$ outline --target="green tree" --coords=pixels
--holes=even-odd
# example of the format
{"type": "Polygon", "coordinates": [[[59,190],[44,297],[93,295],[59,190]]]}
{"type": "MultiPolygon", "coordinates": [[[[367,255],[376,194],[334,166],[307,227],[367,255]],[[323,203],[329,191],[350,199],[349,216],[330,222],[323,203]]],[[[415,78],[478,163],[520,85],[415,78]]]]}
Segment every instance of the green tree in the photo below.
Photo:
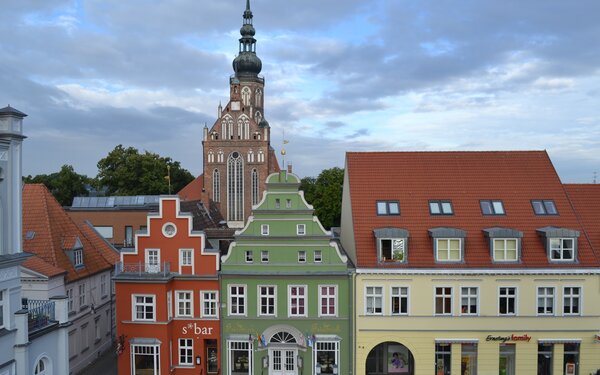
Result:
{"type": "Polygon", "coordinates": [[[87,176],[76,173],[71,165],[63,165],[59,172],[53,173],[48,175],[44,174],[37,175],[33,177],[30,175],[24,178],[24,183],[41,183],[46,186],[61,205],[66,206],[71,206],[74,196],[85,196],[89,195],[85,185],[92,181],[87,176]]]}
{"type": "Polygon", "coordinates": [[[169,193],[169,177],[170,175],[171,193],[176,193],[195,178],[191,173],[181,167],[179,162],[175,161],[168,157],[162,157],[158,154],[147,151],[141,153],[135,148],[131,147],[125,148],[120,144],[104,158],[99,161],[97,165],[99,170],[97,178],[100,185],[106,188],[107,195],[156,195],[169,193]]]}
{"type": "Polygon", "coordinates": [[[334,168],[326,169],[321,172],[317,178],[311,177],[305,177],[301,179],[300,189],[304,191],[304,195],[308,203],[312,204],[315,209],[315,213],[325,228],[340,226],[344,169],[335,166],[334,168]]]}

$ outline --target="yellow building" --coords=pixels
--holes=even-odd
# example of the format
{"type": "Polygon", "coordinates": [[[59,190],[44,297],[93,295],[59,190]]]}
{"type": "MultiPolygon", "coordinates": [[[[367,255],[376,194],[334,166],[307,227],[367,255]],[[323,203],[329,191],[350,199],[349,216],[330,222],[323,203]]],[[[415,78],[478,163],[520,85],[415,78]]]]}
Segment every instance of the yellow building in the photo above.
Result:
{"type": "Polygon", "coordinates": [[[564,188],[545,152],[408,152],[404,153],[347,153],[342,214],[341,243],[356,266],[354,289],[355,374],[470,375],[502,374],[581,375],[595,374],[600,365],[600,262],[564,188]]]}

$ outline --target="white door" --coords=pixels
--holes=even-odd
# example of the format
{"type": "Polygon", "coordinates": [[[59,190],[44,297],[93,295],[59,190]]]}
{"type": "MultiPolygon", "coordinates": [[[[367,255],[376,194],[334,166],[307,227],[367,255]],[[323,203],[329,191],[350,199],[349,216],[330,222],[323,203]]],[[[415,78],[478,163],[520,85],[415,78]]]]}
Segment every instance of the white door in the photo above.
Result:
{"type": "Polygon", "coordinates": [[[159,249],[146,249],[145,260],[145,271],[151,273],[156,273],[160,272],[160,254],[159,249]]]}
{"type": "Polygon", "coordinates": [[[297,368],[296,364],[297,350],[295,349],[271,349],[269,355],[270,370],[269,373],[271,375],[297,375],[297,368]]]}

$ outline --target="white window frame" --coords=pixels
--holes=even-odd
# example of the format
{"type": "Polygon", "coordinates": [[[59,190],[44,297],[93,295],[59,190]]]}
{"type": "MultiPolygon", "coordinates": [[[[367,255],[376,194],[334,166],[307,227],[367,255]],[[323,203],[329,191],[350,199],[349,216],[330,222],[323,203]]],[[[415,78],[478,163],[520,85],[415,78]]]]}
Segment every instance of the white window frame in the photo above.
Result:
{"type": "Polygon", "coordinates": [[[553,286],[549,286],[546,285],[542,286],[536,286],[536,316],[555,316],[556,312],[556,288],[553,286]],[[539,308],[541,307],[540,302],[541,298],[544,302],[544,312],[539,313],[539,308]],[[548,301],[552,302],[551,303],[551,313],[546,312],[548,305],[548,301]],[[548,289],[551,289],[551,294],[546,293],[548,289]],[[543,293],[540,293],[541,289],[543,290],[543,293]]]}
{"type": "Polygon", "coordinates": [[[552,262],[571,262],[575,261],[576,257],[575,253],[577,246],[577,238],[571,237],[552,237],[548,238],[548,242],[549,260],[552,262]],[[564,247],[564,241],[569,239],[572,243],[572,247],[570,249],[564,247]],[[564,252],[568,250],[572,251],[571,252],[571,258],[564,258],[564,252]],[[559,252],[561,258],[554,258],[553,253],[555,250],[559,252]],[[552,242],[559,241],[560,246],[557,248],[553,248],[552,242]]]}
{"type": "Polygon", "coordinates": [[[83,249],[76,249],[73,251],[74,261],[74,265],[75,267],[79,267],[84,265],[83,258],[83,249]]]}
{"type": "Polygon", "coordinates": [[[74,292],[73,288],[70,288],[66,291],[68,302],[67,308],[68,312],[73,312],[75,311],[74,304],[74,292]]]}
{"type": "Polygon", "coordinates": [[[385,262],[407,263],[407,238],[401,238],[378,238],[379,246],[379,255],[380,261],[385,262]],[[399,241],[402,240],[402,260],[397,260],[393,259],[394,251],[394,241],[399,241]],[[384,257],[383,250],[383,241],[390,241],[390,258],[384,257]]]}
{"type": "Polygon", "coordinates": [[[152,322],[156,321],[156,296],[153,294],[132,294],[132,321],[147,321],[152,322]],[[144,318],[137,318],[137,309],[138,305],[144,307],[144,318]],[[145,318],[146,313],[145,308],[150,306],[152,309],[152,318],[145,318]],[[136,301],[137,297],[141,297],[145,300],[139,303],[136,301]],[[145,299],[147,298],[151,298],[151,302],[147,302],[145,299]]]}
{"type": "Polygon", "coordinates": [[[251,250],[246,250],[244,253],[245,259],[245,263],[253,263],[253,251],[251,250]]]}
{"type": "MultiPolygon", "coordinates": [[[[257,316],[262,316],[277,317],[277,285],[257,285],[257,294],[258,298],[257,305],[258,306],[257,311],[257,316]],[[267,298],[267,302],[272,299],[273,307],[273,313],[271,314],[263,312],[263,298],[267,298]],[[273,288],[273,294],[263,294],[262,288],[273,288]]],[[[267,305],[268,308],[268,302],[267,305]]]]}
{"type": "Polygon", "coordinates": [[[161,268],[161,263],[160,265],[161,258],[160,249],[156,248],[146,248],[144,254],[145,252],[145,272],[152,273],[156,273],[160,272],[161,268]]]}
{"type": "Polygon", "coordinates": [[[107,296],[108,293],[106,292],[108,291],[107,284],[107,275],[101,275],[100,278],[100,283],[101,297],[103,297],[107,296]]]}
{"type": "Polygon", "coordinates": [[[193,249],[187,248],[183,248],[179,249],[179,270],[180,274],[182,271],[182,267],[192,267],[192,273],[194,273],[194,253],[193,249]]]}
{"type": "MultiPolygon", "coordinates": [[[[497,302],[497,308],[498,316],[517,316],[518,314],[518,293],[519,295],[518,287],[509,285],[507,286],[498,286],[497,295],[498,295],[497,302]],[[505,313],[501,313],[500,306],[501,308],[501,298],[504,298],[502,297],[509,298],[514,298],[514,312],[510,313],[509,312],[505,313]],[[508,295],[509,294],[504,295],[501,295],[501,291],[505,288],[511,288],[515,290],[514,296],[508,295]]],[[[507,301],[507,308],[508,306],[508,299],[507,301]]]]}
{"type": "Polygon", "coordinates": [[[304,224],[297,224],[297,234],[298,236],[302,236],[306,234],[306,225],[304,224]]]}
{"type": "Polygon", "coordinates": [[[167,314],[168,320],[172,319],[173,317],[173,307],[172,292],[170,289],[167,293],[166,299],[167,305],[167,314]]]}
{"type": "Polygon", "coordinates": [[[390,315],[397,316],[405,316],[409,315],[410,309],[410,290],[409,286],[401,285],[391,285],[390,288],[390,315]],[[406,312],[393,312],[393,305],[394,307],[393,298],[399,298],[399,305],[401,311],[402,302],[401,304],[402,299],[406,299],[406,312]],[[402,293],[402,289],[406,289],[406,294],[402,293]],[[398,289],[398,293],[395,293],[394,290],[396,288],[398,289]]]}
{"type": "Polygon", "coordinates": [[[218,290],[208,290],[206,291],[200,291],[201,309],[201,318],[218,318],[218,290]],[[206,313],[206,307],[208,307],[209,311],[213,311],[213,313],[206,313]]]}
{"type": "Polygon", "coordinates": [[[463,260],[462,238],[435,238],[435,254],[436,262],[450,263],[451,262],[462,262],[463,260]],[[451,252],[450,245],[451,241],[458,241],[458,245],[459,257],[458,259],[450,259],[450,250],[451,252]],[[444,241],[448,243],[447,251],[446,249],[448,258],[446,259],[440,259],[439,255],[440,251],[439,245],[440,241],[444,241]]]}
{"type": "Polygon", "coordinates": [[[298,253],[298,262],[301,263],[306,263],[306,251],[304,250],[299,250],[298,253]]]}
{"type": "Polygon", "coordinates": [[[255,367],[253,362],[254,356],[253,354],[254,350],[253,345],[253,341],[243,340],[227,340],[227,365],[230,370],[229,374],[233,373],[232,369],[234,356],[233,355],[235,351],[245,352],[248,359],[248,368],[250,372],[255,367]]]}
{"type": "Polygon", "coordinates": [[[365,315],[383,315],[384,310],[385,306],[384,301],[384,287],[379,285],[365,285],[364,292],[365,293],[364,298],[364,309],[365,315]],[[369,312],[369,300],[372,300],[373,311],[369,312]],[[380,300],[380,311],[376,311],[376,302],[380,300]],[[372,293],[369,292],[369,288],[372,288],[372,293]],[[381,293],[376,293],[377,288],[381,293]]]}
{"type": "Polygon", "coordinates": [[[79,303],[79,307],[80,309],[85,306],[86,306],[86,299],[85,282],[82,283],[78,285],[78,290],[79,294],[78,295],[79,303]]]}
{"type": "Polygon", "coordinates": [[[314,263],[322,263],[322,250],[314,250],[313,255],[313,259],[314,263]]]}
{"type": "Polygon", "coordinates": [[[293,318],[302,317],[306,317],[308,313],[308,289],[307,285],[288,285],[288,317],[293,318]],[[300,295],[301,294],[292,295],[292,288],[298,288],[298,291],[302,290],[304,294],[300,295]],[[299,313],[301,299],[303,302],[303,312],[299,313]],[[295,315],[293,312],[294,302],[295,301],[297,311],[295,315]]]}
{"type": "Polygon", "coordinates": [[[475,286],[463,285],[460,288],[460,307],[459,314],[465,316],[480,316],[480,298],[479,287],[475,286]],[[463,303],[462,305],[463,298],[467,298],[468,301],[467,306],[467,311],[463,313],[463,303]],[[476,312],[472,313],[469,311],[471,306],[472,306],[471,301],[475,298],[475,304],[474,304],[476,312]],[[475,294],[471,294],[472,289],[475,289],[475,294]],[[463,289],[467,289],[467,293],[465,294],[463,289]]]}
{"type": "Polygon", "coordinates": [[[313,365],[318,366],[319,351],[335,351],[335,361],[334,365],[337,365],[339,370],[340,363],[340,359],[339,340],[335,340],[330,338],[324,338],[318,337],[313,347],[313,365]],[[329,346],[333,346],[333,349],[325,349],[329,346]]]}
{"type": "Polygon", "coordinates": [[[434,286],[434,290],[433,297],[434,295],[433,306],[433,316],[453,316],[454,306],[454,288],[451,286],[443,285],[434,286]],[[437,299],[442,297],[442,312],[438,313],[436,308],[437,306],[437,299]],[[450,298],[450,311],[446,313],[445,308],[446,304],[445,302],[447,298],[450,298]],[[438,295],[438,288],[442,288],[442,293],[438,295]],[[445,289],[450,289],[449,295],[448,293],[447,295],[445,289]]]}
{"type": "Polygon", "coordinates": [[[177,290],[175,294],[176,313],[176,317],[194,317],[194,294],[192,290],[177,290]],[[187,307],[189,307],[189,313],[186,313],[187,307]],[[187,298],[186,294],[190,296],[187,298]],[[184,311],[182,312],[182,306],[184,311]]]}
{"type": "Polygon", "coordinates": [[[149,345],[131,344],[131,350],[130,348],[131,356],[130,364],[131,368],[131,373],[134,374],[136,361],[135,358],[136,354],[145,355],[152,355],[154,360],[154,374],[160,375],[160,345],[149,345]],[[138,348],[141,350],[138,353],[138,348]]]}
{"type": "Polygon", "coordinates": [[[193,339],[189,338],[178,338],[178,346],[179,366],[193,366],[194,360],[193,339]]]}
{"type": "Polygon", "coordinates": [[[516,238],[492,238],[492,251],[494,262],[517,262],[520,258],[519,240],[516,238]],[[507,245],[508,241],[515,241],[515,259],[507,259],[507,245]],[[499,249],[499,251],[502,251],[504,255],[504,259],[500,259],[496,257],[496,241],[502,241],[504,245],[504,249],[499,249]]]}
{"type": "Polygon", "coordinates": [[[322,285],[318,285],[318,296],[319,300],[318,307],[318,317],[338,317],[338,286],[334,284],[324,284],[322,285]],[[328,293],[330,288],[333,288],[333,295],[328,294],[330,293],[323,294],[323,288],[327,288],[328,293]],[[333,313],[329,313],[330,307],[333,307],[333,313]],[[323,312],[323,307],[327,308],[324,314],[323,312]]]}
{"type": "Polygon", "coordinates": [[[270,235],[269,234],[269,225],[267,224],[261,224],[261,235],[266,236],[270,235]]]}
{"type": "Polygon", "coordinates": [[[269,251],[267,250],[261,250],[261,263],[268,263],[269,261],[269,251]]]}
{"type": "Polygon", "coordinates": [[[247,316],[247,285],[243,284],[229,284],[228,287],[228,305],[229,307],[228,312],[228,316],[247,316]],[[233,313],[232,307],[234,306],[234,301],[233,303],[234,297],[238,299],[235,305],[237,308],[237,312],[233,313]],[[236,294],[232,293],[232,288],[236,288],[236,294]],[[239,294],[239,288],[243,288],[243,293],[239,294]],[[240,305],[239,299],[242,298],[242,302],[240,305]],[[242,311],[241,313],[239,312],[241,307],[242,311]]]}
{"type": "MultiPolygon", "coordinates": [[[[579,285],[567,285],[562,288],[563,294],[562,299],[563,303],[563,307],[562,311],[564,316],[580,316],[584,314],[582,314],[583,308],[583,287],[579,285]],[[575,313],[570,312],[565,314],[565,302],[568,297],[572,300],[577,299],[578,301],[579,312],[575,313]],[[577,288],[579,293],[577,294],[566,294],[566,288],[577,288]]],[[[571,312],[573,304],[571,301],[571,312]]]]}

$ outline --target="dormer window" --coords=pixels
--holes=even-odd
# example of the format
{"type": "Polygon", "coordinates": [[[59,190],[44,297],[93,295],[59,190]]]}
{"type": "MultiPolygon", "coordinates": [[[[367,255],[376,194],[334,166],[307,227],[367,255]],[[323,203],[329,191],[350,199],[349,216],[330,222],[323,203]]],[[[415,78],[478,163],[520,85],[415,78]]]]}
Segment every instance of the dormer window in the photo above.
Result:
{"type": "Polygon", "coordinates": [[[564,228],[548,227],[537,229],[537,232],[543,236],[548,257],[549,262],[572,262],[576,261],[577,245],[577,240],[580,234],[579,231],[564,228]]]}
{"type": "Polygon", "coordinates": [[[376,205],[377,209],[377,215],[398,215],[400,214],[400,210],[399,203],[398,201],[377,201],[376,205]]]}
{"type": "Polygon", "coordinates": [[[531,201],[534,212],[537,215],[558,215],[558,212],[556,208],[555,204],[553,200],[533,200],[531,201]]]}
{"type": "Polygon", "coordinates": [[[407,261],[407,242],[409,235],[408,231],[400,228],[381,228],[379,229],[375,229],[374,232],[377,242],[378,260],[380,262],[393,262],[402,263],[407,261]]]}
{"type": "Polygon", "coordinates": [[[520,255],[521,239],[523,235],[522,232],[513,229],[496,227],[483,230],[489,240],[491,255],[494,262],[516,262],[520,260],[520,255]]]}
{"type": "Polygon", "coordinates": [[[80,267],[84,265],[83,262],[83,249],[75,249],[73,255],[74,253],[74,266],[76,267],[80,267]]]}
{"type": "Polygon", "coordinates": [[[430,235],[433,239],[435,259],[439,262],[461,262],[464,258],[464,239],[466,236],[466,232],[459,229],[439,227],[441,228],[435,228],[429,229],[430,235]]]}
{"type": "Polygon", "coordinates": [[[505,215],[504,207],[503,206],[503,202],[499,200],[481,200],[480,203],[481,210],[483,215],[505,215]]]}
{"type": "Polygon", "coordinates": [[[450,200],[430,200],[429,203],[430,214],[433,215],[453,215],[453,209],[452,204],[450,200]]]}

